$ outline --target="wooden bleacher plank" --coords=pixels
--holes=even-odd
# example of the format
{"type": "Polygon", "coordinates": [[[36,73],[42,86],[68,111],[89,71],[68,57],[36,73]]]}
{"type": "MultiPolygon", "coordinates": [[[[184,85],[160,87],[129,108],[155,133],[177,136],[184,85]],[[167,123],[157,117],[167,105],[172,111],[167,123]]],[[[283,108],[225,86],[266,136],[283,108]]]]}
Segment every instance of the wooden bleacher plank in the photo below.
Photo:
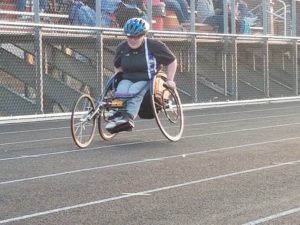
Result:
{"type": "Polygon", "coordinates": [[[175,11],[170,10],[166,10],[166,15],[163,19],[163,24],[164,30],[174,31],[178,31],[181,30],[181,27],[176,15],[175,11]]]}
{"type": "MultiPolygon", "coordinates": [[[[198,32],[213,33],[217,32],[216,31],[215,27],[212,26],[208,24],[200,23],[195,23],[195,31],[198,32]]],[[[183,31],[190,31],[191,25],[190,23],[182,23],[181,26],[182,24],[183,31]]]]}

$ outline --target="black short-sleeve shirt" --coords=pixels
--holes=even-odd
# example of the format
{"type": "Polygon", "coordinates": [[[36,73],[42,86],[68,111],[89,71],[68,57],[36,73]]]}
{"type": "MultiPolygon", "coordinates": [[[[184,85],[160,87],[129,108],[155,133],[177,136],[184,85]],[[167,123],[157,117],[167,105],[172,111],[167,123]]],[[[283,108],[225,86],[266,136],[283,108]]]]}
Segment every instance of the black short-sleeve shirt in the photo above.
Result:
{"type": "Polygon", "coordinates": [[[145,38],[145,40],[139,48],[135,49],[131,49],[126,41],[121,42],[117,47],[115,56],[114,61],[114,66],[117,68],[122,67],[124,73],[122,78],[130,80],[134,82],[141,80],[148,80],[152,78],[160,69],[161,65],[167,66],[175,60],[175,55],[171,51],[164,43],[159,40],[145,38]]]}

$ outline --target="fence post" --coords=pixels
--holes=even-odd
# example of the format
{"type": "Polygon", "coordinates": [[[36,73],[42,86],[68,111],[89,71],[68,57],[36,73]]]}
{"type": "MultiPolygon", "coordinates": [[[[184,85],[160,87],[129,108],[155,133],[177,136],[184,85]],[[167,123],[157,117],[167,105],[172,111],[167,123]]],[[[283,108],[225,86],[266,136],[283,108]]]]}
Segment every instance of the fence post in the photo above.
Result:
{"type": "Polygon", "coordinates": [[[299,77],[298,74],[298,42],[299,41],[295,40],[293,42],[293,65],[294,79],[295,87],[294,85],[295,95],[297,96],[299,95],[299,91],[298,78],[299,77]]]}
{"type": "Polygon", "coordinates": [[[97,91],[96,96],[98,96],[102,95],[104,90],[104,86],[103,61],[103,36],[102,31],[97,30],[96,43],[96,67],[97,75],[96,73],[97,86],[96,84],[97,91]]]}
{"type": "Polygon", "coordinates": [[[44,92],[43,87],[43,52],[42,39],[41,28],[38,26],[36,26],[35,29],[34,47],[35,51],[35,58],[36,86],[36,102],[38,111],[42,114],[44,113],[43,96],[44,92]]]}
{"type": "Polygon", "coordinates": [[[101,26],[101,21],[102,17],[101,6],[102,2],[101,4],[102,1],[96,1],[96,26],[99,27],[101,26]]]}
{"type": "Polygon", "coordinates": [[[262,2],[263,8],[262,6],[263,10],[263,34],[266,35],[268,34],[268,23],[267,8],[268,10],[267,4],[267,0],[263,0],[263,4],[262,2]]]}
{"type": "Polygon", "coordinates": [[[194,103],[197,103],[198,101],[198,68],[197,70],[198,66],[197,53],[198,52],[197,47],[197,37],[194,33],[192,40],[192,43],[193,47],[191,48],[195,51],[192,52],[193,56],[191,62],[192,65],[196,65],[194,67],[194,89],[195,87],[194,92],[195,96],[194,97],[194,103]]]}
{"type": "Polygon", "coordinates": [[[234,96],[236,101],[237,99],[238,101],[238,75],[237,52],[237,44],[236,37],[232,37],[232,48],[231,52],[232,58],[232,93],[234,96]]]}
{"type": "Polygon", "coordinates": [[[296,36],[297,32],[297,17],[296,4],[296,0],[292,0],[291,7],[292,5],[292,27],[291,34],[292,36],[296,36]]]}
{"type": "Polygon", "coordinates": [[[264,92],[266,97],[270,97],[270,92],[269,87],[270,89],[269,78],[270,73],[269,68],[269,42],[267,37],[265,38],[264,39],[264,92]]]}
{"type": "Polygon", "coordinates": [[[152,30],[152,22],[153,18],[152,13],[152,0],[147,0],[147,12],[148,16],[147,14],[148,18],[148,21],[150,25],[150,30],[152,30]]]}

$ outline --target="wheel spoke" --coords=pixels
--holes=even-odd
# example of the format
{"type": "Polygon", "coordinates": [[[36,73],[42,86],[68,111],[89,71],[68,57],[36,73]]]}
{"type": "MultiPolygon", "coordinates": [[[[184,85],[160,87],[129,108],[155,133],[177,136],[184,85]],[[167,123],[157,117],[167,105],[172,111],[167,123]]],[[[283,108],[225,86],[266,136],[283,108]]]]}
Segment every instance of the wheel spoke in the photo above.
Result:
{"type": "Polygon", "coordinates": [[[72,136],[75,143],[80,147],[85,147],[89,145],[92,140],[94,134],[95,128],[95,118],[90,118],[92,113],[95,110],[93,101],[90,96],[86,95],[82,95],[77,101],[72,112],[71,125],[72,136]]]}

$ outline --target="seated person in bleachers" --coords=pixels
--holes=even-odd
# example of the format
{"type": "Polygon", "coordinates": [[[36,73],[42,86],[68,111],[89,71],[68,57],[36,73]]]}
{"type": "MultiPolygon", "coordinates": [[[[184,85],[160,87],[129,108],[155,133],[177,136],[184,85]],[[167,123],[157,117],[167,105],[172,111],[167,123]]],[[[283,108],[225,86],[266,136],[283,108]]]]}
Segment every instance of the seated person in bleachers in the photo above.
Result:
{"type": "MultiPolygon", "coordinates": [[[[16,0],[16,7],[17,11],[25,12],[26,10],[26,8],[27,0],[16,0]]],[[[48,0],[39,0],[39,4],[40,12],[44,12],[47,11],[48,7],[48,0]]],[[[28,16],[19,16],[19,18],[28,18],[28,16]]]]}
{"type": "Polygon", "coordinates": [[[117,6],[119,7],[115,10],[114,14],[116,18],[116,21],[120,28],[123,28],[124,25],[126,21],[127,21],[131,18],[145,18],[146,16],[146,0],[122,0],[122,2],[117,6]]]}
{"type": "Polygon", "coordinates": [[[101,25],[104,27],[116,27],[118,26],[122,28],[125,22],[129,19],[133,17],[141,17],[146,14],[144,13],[145,9],[145,4],[144,0],[101,0],[101,14],[102,12],[101,25]]]}
{"type": "Polygon", "coordinates": [[[201,23],[209,24],[209,25],[217,27],[219,33],[224,33],[224,19],[223,15],[217,15],[215,9],[214,4],[212,0],[198,0],[197,5],[197,10],[198,14],[197,15],[197,21],[201,23]]]}
{"type": "Polygon", "coordinates": [[[237,27],[237,31],[238,33],[249,34],[251,33],[251,25],[252,27],[257,19],[257,16],[256,16],[250,11],[246,2],[242,0],[237,0],[236,3],[236,17],[238,26],[237,27]]]}
{"type": "Polygon", "coordinates": [[[114,21],[115,21],[115,17],[114,13],[118,7],[118,6],[121,2],[121,0],[101,0],[101,16],[102,14],[101,21],[101,26],[106,27],[113,27],[115,26],[114,21]]]}
{"type": "Polygon", "coordinates": [[[189,8],[187,1],[186,3],[186,0],[164,0],[165,6],[166,4],[166,9],[171,11],[175,11],[178,21],[181,25],[181,23],[185,23],[190,21],[190,15],[188,11],[188,7],[189,8]]]}
{"type": "Polygon", "coordinates": [[[257,16],[252,13],[248,7],[247,3],[245,1],[241,0],[237,0],[236,8],[237,10],[237,14],[238,18],[245,19],[243,18],[247,18],[249,22],[249,23],[253,24],[257,20],[257,16]]]}

